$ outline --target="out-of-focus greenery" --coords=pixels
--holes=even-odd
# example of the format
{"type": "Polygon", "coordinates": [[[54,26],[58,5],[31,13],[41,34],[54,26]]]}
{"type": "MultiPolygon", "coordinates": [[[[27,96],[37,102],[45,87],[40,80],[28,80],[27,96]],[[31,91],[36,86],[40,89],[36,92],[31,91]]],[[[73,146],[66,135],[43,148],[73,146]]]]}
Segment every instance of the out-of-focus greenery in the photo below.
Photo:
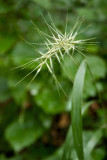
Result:
{"type": "MultiPolygon", "coordinates": [[[[107,29],[106,25],[107,21],[107,0],[92,0],[88,1],[84,0],[20,0],[22,1],[14,0],[0,0],[0,75],[0,160],[60,160],[63,150],[63,145],[69,124],[69,114],[71,107],[70,99],[72,88],[72,83],[67,76],[74,78],[76,72],[76,68],[73,62],[66,56],[63,65],[67,72],[60,67],[58,63],[54,62],[55,68],[55,73],[58,79],[68,96],[65,96],[61,89],[58,89],[52,77],[45,67],[29,87],[28,84],[30,80],[31,80],[34,74],[33,74],[26,78],[16,86],[17,82],[33,69],[29,66],[23,70],[19,69],[10,70],[13,68],[21,65],[28,61],[28,58],[36,57],[38,56],[31,46],[21,39],[22,38],[30,42],[41,42],[42,40],[40,36],[36,31],[30,20],[31,20],[44,32],[49,33],[49,29],[47,27],[41,14],[43,14],[48,22],[51,23],[48,14],[49,11],[56,26],[63,32],[65,28],[65,21],[68,8],[68,29],[71,29],[78,17],[84,16],[86,20],[82,23],[81,30],[90,24],[92,25],[84,31],[80,36],[80,39],[96,37],[95,41],[100,42],[95,45],[87,46],[88,52],[84,51],[87,56],[87,60],[93,74],[93,78],[87,71],[85,79],[83,113],[83,130],[84,140],[85,152],[88,158],[90,155],[90,160],[107,160],[107,86],[106,79],[107,57],[107,29]],[[94,84],[95,82],[99,91],[98,94],[94,84]],[[101,99],[99,100],[99,92],[101,99]]],[[[80,53],[75,53],[75,59],[79,62],[81,58],[80,53]]],[[[68,140],[72,142],[72,137],[68,140]]],[[[72,158],[75,155],[73,151],[72,158]]],[[[37,46],[38,49],[41,46],[37,46]]],[[[72,146],[73,150],[74,151],[73,144],[72,146]]]]}

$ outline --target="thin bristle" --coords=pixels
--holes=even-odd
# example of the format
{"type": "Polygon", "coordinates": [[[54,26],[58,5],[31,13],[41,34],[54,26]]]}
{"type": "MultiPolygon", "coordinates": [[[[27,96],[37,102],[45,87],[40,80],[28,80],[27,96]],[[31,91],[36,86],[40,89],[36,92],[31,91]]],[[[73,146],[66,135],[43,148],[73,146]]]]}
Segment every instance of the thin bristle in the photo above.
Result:
{"type": "Polygon", "coordinates": [[[86,45],[96,44],[93,42],[89,41],[95,38],[85,39],[77,39],[78,34],[82,33],[83,31],[87,29],[87,27],[81,30],[80,29],[81,26],[84,20],[84,17],[80,18],[78,18],[73,28],[68,32],[67,29],[68,14],[67,13],[66,20],[65,32],[64,34],[60,31],[58,29],[54,23],[50,15],[48,13],[51,23],[50,25],[42,14],[42,16],[51,34],[52,35],[49,35],[38,28],[36,24],[34,24],[31,20],[31,22],[36,30],[40,35],[44,41],[43,43],[31,43],[25,40],[24,40],[25,42],[33,47],[33,49],[39,53],[40,57],[32,60],[31,61],[20,66],[14,68],[21,68],[23,69],[37,62],[39,63],[36,68],[35,68],[23,78],[16,84],[18,84],[24,79],[28,76],[35,71],[36,71],[36,74],[35,74],[30,82],[30,83],[34,80],[41,70],[44,65],[44,63],[57,84],[62,90],[62,86],[59,83],[54,73],[53,58],[53,57],[56,58],[62,68],[62,62],[61,62],[64,58],[64,56],[65,54],[69,56],[76,65],[77,67],[78,65],[73,56],[75,52],[76,51],[82,55],[84,58],[85,56],[82,52],[82,50],[85,50],[85,47],[80,47],[81,44],[86,45]],[[44,53],[41,51],[37,50],[36,47],[33,46],[36,45],[34,46],[38,45],[44,47],[43,49],[45,50],[44,53]],[[81,31],[78,31],[79,30],[81,31]]]}

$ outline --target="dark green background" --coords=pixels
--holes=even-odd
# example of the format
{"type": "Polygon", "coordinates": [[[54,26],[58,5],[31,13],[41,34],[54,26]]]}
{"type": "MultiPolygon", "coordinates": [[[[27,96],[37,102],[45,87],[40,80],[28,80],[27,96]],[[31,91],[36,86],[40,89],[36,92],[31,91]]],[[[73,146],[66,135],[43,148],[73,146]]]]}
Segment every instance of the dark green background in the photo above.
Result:
{"type": "MultiPolygon", "coordinates": [[[[87,60],[93,73],[93,77],[95,81],[102,98],[101,102],[102,106],[99,103],[99,99],[91,77],[88,72],[86,73],[84,92],[84,103],[89,107],[83,117],[83,132],[85,136],[84,141],[88,142],[93,135],[97,139],[96,130],[102,128],[102,135],[96,141],[96,145],[91,154],[92,160],[107,160],[107,86],[106,82],[107,54],[107,1],[105,0],[45,0],[0,0],[0,160],[58,160],[62,152],[62,147],[69,124],[70,102],[69,96],[71,95],[72,87],[72,82],[69,80],[68,75],[74,77],[76,72],[75,66],[71,60],[66,56],[63,66],[67,69],[68,76],[66,73],[57,62],[54,61],[55,73],[60,83],[66,92],[68,96],[67,98],[59,87],[60,96],[55,83],[48,70],[45,67],[38,76],[28,88],[28,84],[34,74],[32,74],[16,86],[17,82],[33,69],[29,66],[23,70],[18,69],[12,70],[11,69],[28,61],[28,58],[37,57],[36,53],[22,38],[30,42],[42,42],[41,38],[30,21],[31,20],[43,31],[50,34],[41,14],[42,12],[49,24],[50,22],[48,12],[50,13],[55,24],[62,32],[64,32],[65,26],[65,21],[68,8],[68,31],[74,25],[78,17],[85,17],[86,20],[83,23],[80,30],[91,24],[91,26],[84,31],[80,36],[80,39],[96,37],[94,41],[99,42],[95,45],[86,46],[89,51],[88,53],[84,51],[84,54],[87,54],[87,60]],[[60,117],[68,118],[68,124],[60,126],[56,124],[64,118],[60,117]]],[[[80,53],[75,53],[75,59],[79,62],[81,58],[80,53]]]]}

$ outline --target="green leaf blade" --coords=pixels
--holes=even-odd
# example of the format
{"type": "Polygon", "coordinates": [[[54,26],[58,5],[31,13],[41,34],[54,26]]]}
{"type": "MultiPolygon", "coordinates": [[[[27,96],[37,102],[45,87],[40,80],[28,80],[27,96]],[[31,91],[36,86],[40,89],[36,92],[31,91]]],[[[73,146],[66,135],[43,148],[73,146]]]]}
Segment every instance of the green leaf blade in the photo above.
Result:
{"type": "Polygon", "coordinates": [[[16,153],[20,152],[20,151],[26,147],[27,147],[33,143],[40,137],[41,137],[41,136],[43,132],[43,128],[39,127],[39,124],[37,123],[35,123],[32,121],[28,122],[20,123],[19,122],[15,122],[11,124],[9,125],[11,126],[8,126],[5,132],[5,137],[8,142],[12,147],[16,153]]]}
{"type": "Polygon", "coordinates": [[[72,127],[73,135],[74,143],[77,155],[79,159],[80,160],[84,160],[83,148],[82,135],[82,120],[81,111],[82,95],[84,83],[84,81],[86,70],[86,66],[85,59],[81,64],[76,74],[73,87],[72,98],[72,114],[71,112],[72,116],[72,127]]]}

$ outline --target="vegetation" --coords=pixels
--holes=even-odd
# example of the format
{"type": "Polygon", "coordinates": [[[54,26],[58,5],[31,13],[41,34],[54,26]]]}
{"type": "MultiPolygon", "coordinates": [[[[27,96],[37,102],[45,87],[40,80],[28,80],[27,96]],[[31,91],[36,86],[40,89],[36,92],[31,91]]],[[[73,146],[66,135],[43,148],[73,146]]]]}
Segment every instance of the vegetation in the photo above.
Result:
{"type": "Polygon", "coordinates": [[[84,0],[43,0],[20,0],[22,1],[8,0],[6,1],[2,0],[0,2],[0,67],[0,160],[107,160],[107,83],[106,85],[107,77],[107,42],[106,38],[107,30],[106,26],[107,14],[107,2],[104,0],[90,0],[89,2],[84,0]],[[43,39],[48,37],[48,43],[43,44],[43,39]],[[81,33],[76,40],[75,38],[77,33],[81,33]],[[63,39],[59,38],[61,33],[63,33],[63,39]],[[72,33],[71,36],[67,37],[67,33],[72,33]],[[54,38],[53,40],[48,36],[53,36],[54,32],[54,38]],[[71,38],[74,45],[71,48],[71,38]],[[57,49],[54,55],[54,45],[57,49]],[[60,56],[56,55],[56,52],[60,52],[60,56]],[[48,52],[46,57],[43,54],[48,52]],[[39,69],[35,70],[38,65],[39,69]],[[76,28],[72,28],[77,24],[76,28]],[[75,35],[73,40],[72,35],[75,35]],[[47,61],[44,61],[45,57],[47,61]]]}

